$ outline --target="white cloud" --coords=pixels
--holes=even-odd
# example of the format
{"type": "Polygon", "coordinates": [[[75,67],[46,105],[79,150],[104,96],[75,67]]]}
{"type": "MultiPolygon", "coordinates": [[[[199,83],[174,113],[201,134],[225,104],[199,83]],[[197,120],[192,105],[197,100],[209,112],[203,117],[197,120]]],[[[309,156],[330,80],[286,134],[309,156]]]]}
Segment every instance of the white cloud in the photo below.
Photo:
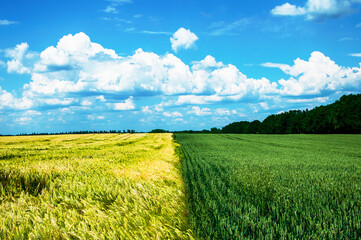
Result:
{"type": "Polygon", "coordinates": [[[303,7],[298,7],[294,5],[288,4],[290,3],[286,3],[280,6],[276,6],[273,10],[272,8],[271,12],[273,15],[290,16],[304,15],[306,13],[306,9],[303,7]]]}
{"type": "Polygon", "coordinates": [[[19,117],[21,118],[16,118],[15,121],[19,123],[18,124],[22,125],[26,125],[30,123],[32,120],[32,118],[28,117],[19,117]]]}
{"type": "Polygon", "coordinates": [[[218,68],[226,66],[221,62],[217,62],[213,56],[207,55],[204,60],[198,61],[196,61],[192,62],[192,70],[204,70],[208,68],[218,68]]]}
{"type": "Polygon", "coordinates": [[[349,56],[357,57],[361,57],[361,53],[350,53],[349,56]]]}
{"type": "Polygon", "coordinates": [[[286,64],[275,63],[265,62],[267,63],[263,63],[260,65],[264,67],[275,68],[279,68],[283,71],[287,71],[290,67],[290,66],[286,64]]]}
{"type": "Polygon", "coordinates": [[[93,115],[87,115],[87,118],[90,120],[103,120],[106,118],[103,116],[99,116],[101,115],[97,116],[96,114],[91,114],[93,115]]]}
{"type": "Polygon", "coordinates": [[[263,109],[268,110],[269,108],[269,106],[267,102],[261,102],[260,105],[263,109]]]}
{"type": "MultiPolygon", "coordinates": [[[[290,75],[290,78],[272,82],[265,78],[257,79],[250,78],[243,74],[236,66],[219,62],[213,57],[209,55],[198,61],[193,61],[189,66],[172,54],[159,55],[139,49],[132,55],[122,57],[117,55],[114,50],[104,48],[99,44],[91,42],[90,38],[84,33],[79,33],[74,35],[67,35],[61,38],[56,46],[51,46],[30,58],[26,58],[29,46],[25,43],[17,45],[14,49],[6,49],[6,56],[12,61],[16,61],[25,68],[31,76],[31,80],[24,85],[22,95],[18,97],[12,93],[0,89],[0,108],[27,109],[34,107],[44,107],[53,108],[76,107],[80,110],[89,108],[91,102],[97,109],[134,110],[136,105],[132,96],[143,97],[161,96],[164,103],[154,106],[154,112],[164,112],[164,109],[170,106],[211,104],[223,101],[241,101],[245,99],[255,102],[264,102],[267,97],[272,98],[276,95],[286,96],[290,95],[331,94],[337,91],[360,90],[360,67],[348,68],[339,66],[330,59],[319,52],[313,52],[308,62],[300,59],[295,60],[294,66],[280,63],[262,63],[263,67],[275,67],[290,75]],[[117,102],[120,96],[128,99],[122,102],[117,102]]],[[[143,112],[147,112],[151,108],[142,108],[143,112]]],[[[22,73],[19,68],[13,73],[22,73]]]]}
{"type": "Polygon", "coordinates": [[[101,101],[101,102],[105,102],[106,100],[104,96],[102,95],[98,96],[95,98],[101,101]]]}
{"type": "Polygon", "coordinates": [[[163,112],[163,115],[166,117],[179,118],[184,116],[180,113],[181,112],[176,111],[174,112],[163,112]]]}
{"type": "Polygon", "coordinates": [[[86,99],[82,101],[81,104],[83,106],[91,106],[93,103],[90,101],[86,99]]]}
{"type": "Polygon", "coordinates": [[[156,105],[154,108],[155,111],[158,112],[163,112],[164,110],[162,102],[161,104],[156,105]]]}
{"type": "Polygon", "coordinates": [[[139,32],[140,33],[154,35],[169,35],[173,34],[171,32],[161,31],[154,31],[144,30],[139,32]]]}
{"type": "Polygon", "coordinates": [[[24,96],[21,98],[17,98],[11,93],[7,92],[7,91],[2,89],[0,85],[0,110],[5,108],[20,109],[28,109],[32,107],[33,105],[33,101],[26,96],[24,96]]]}
{"type": "Polygon", "coordinates": [[[361,23],[358,23],[356,26],[356,28],[361,28],[361,23]]]}
{"type": "Polygon", "coordinates": [[[323,53],[315,51],[311,55],[308,61],[296,59],[293,66],[275,65],[277,67],[287,74],[291,76],[288,80],[282,79],[277,82],[281,85],[280,93],[284,95],[292,95],[296,96],[305,95],[318,95],[324,92],[346,91],[352,89],[361,89],[361,68],[356,67],[352,68],[343,67],[338,65],[328,57],[326,57],[323,53]]]}
{"type": "Polygon", "coordinates": [[[216,115],[225,116],[229,116],[233,113],[228,109],[224,108],[216,108],[218,109],[214,109],[216,110],[214,111],[216,115]]]}
{"type": "Polygon", "coordinates": [[[133,97],[132,96],[130,97],[123,102],[120,103],[116,103],[112,104],[114,110],[131,110],[135,109],[135,105],[133,101],[133,97]]]}
{"type": "Polygon", "coordinates": [[[296,6],[288,3],[278,6],[271,10],[272,15],[287,16],[292,16],[305,15],[307,20],[320,21],[324,20],[328,18],[336,18],[352,13],[352,2],[356,3],[359,1],[339,0],[308,0],[304,7],[296,6]]]}
{"type": "Polygon", "coordinates": [[[211,95],[207,96],[199,95],[201,96],[195,95],[182,95],[178,97],[178,99],[175,104],[177,105],[190,104],[206,104],[214,102],[218,102],[223,100],[223,98],[217,95],[211,95]]]}
{"type": "Polygon", "coordinates": [[[10,73],[14,72],[19,74],[30,73],[30,69],[24,66],[22,62],[23,62],[25,56],[27,51],[28,51],[29,45],[26,43],[22,43],[17,45],[14,49],[6,49],[5,52],[5,56],[13,59],[7,62],[7,71],[10,73]]]}
{"type": "Polygon", "coordinates": [[[39,101],[42,102],[46,104],[47,105],[51,105],[62,106],[71,105],[73,103],[77,102],[77,99],[71,98],[65,98],[61,99],[55,98],[51,98],[47,99],[41,100],[39,101]]]}
{"type": "Polygon", "coordinates": [[[198,106],[194,106],[193,105],[192,110],[188,111],[187,114],[193,114],[197,116],[205,116],[213,114],[211,113],[209,108],[201,108],[198,106]]]}
{"type": "Polygon", "coordinates": [[[103,11],[107,13],[117,14],[118,13],[117,9],[113,6],[112,5],[108,5],[103,11]]]}
{"type": "Polygon", "coordinates": [[[176,52],[181,48],[187,49],[191,48],[198,39],[198,37],[188,29],[188,30],[184,28],[179,28],[173,35],[170,39],[172,46],[173,51],[176,52]]]}
{"type": "MultiPolygon", "coordinates": [[[[123,57],[118,56],[113,50],[104,48],[99,44],[91,42],[89,37],[83,33],[72,35],[67,35],[60,39],[56,47],[52,46],[41,52],[37,61],[25,68],[30,70],[31,81],[24,85],[24,94],[33,98],[53,98],[53,96],[65,97],[67,95],[76,95],[81,103],[82,92],[95,92],[103,97],[107,94],[118,94],[137,95],[141,94],[152,95],[181,95],[176,104],[185,104],[189,103],[198,104],[221,101],[226,96],[230,96],[234,99],[240,99],[245,96],[250,95],[256,97],[262,94],[276,91],[277,83],[271,83],[266,79],[249,79],[233,65],[226,65],[221,62],[217,62],[214,57],[208,55],[202,61],[194,61],[190,67],[172,54],[166,54],[162,56],[149,52],[145,52],[141,49],[137,50],[134,55],[123,57]]],[[[22,59],[28,47],[27,43],[16,47],[12,54],[8,54],[8,57],[22,59]]],[[[98,99],[105,102],[105,98],[98,99]]],[[[47,102],[42,99],[42,103],[47,102]]]]}
{"type": "Polygon", "coordinates": [[[152,112],[149,107],[150,106],[143,106],[142,109],[143,114],[144,113],[151,114],[152,112]]]}
{"type": "Polygon", "coordinates": [[[16,21],[12,21],[4,19],[5,20],[0,20],[0,26],[3,25],[11,25],[19,23],[16,21]]]}
{"type": "Polygon", "coordinates": [[[38,111],[33,110],[29,110],[27,111],[22,115],[27,116],[37,116],[42,115],[42,113],[38,111]]]}

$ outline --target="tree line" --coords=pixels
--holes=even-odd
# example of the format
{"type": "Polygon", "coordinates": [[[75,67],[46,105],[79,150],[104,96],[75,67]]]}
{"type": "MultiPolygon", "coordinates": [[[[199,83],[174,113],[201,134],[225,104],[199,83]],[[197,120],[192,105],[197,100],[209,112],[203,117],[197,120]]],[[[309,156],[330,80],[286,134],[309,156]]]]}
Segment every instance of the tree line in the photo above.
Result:
{"type": "Polygon", "coordinates": [[[312,134],[334,134],[338,133],[355,134],[361,134],[361,94],[351,94],[349,95],[345,95],[335,102],[331,104],[323,106],[318,106],[311,110],[293,110],[283,113],[270,115],[262,121],[256,120],[251,122],[247,121],[234,122],[220,129],[216,128],[212,128],[210,132],[217,133],[239,133],[254,134],[258,133],[263,134],[297,134],[301,133],[312,134]]]}
{"type": "MultiPolygon", "coordinates": [[[[97,130],[91,131],[93,130],[72,131],[62,132],[49,133],[43,132],[45,133],[39,133],[35,132],[31,133],[21,133],[16,135],[18,136],[22,136],[41,135],[56,135],[75,134],[95,134],[114,133],[138,133],[134,130],[133,130],[127,129],[129,130],[103,130],[95,131],[97,130]]],[[[0,133],[0,136],[12,136],[10,135],[1,135],[0,133]]]]}

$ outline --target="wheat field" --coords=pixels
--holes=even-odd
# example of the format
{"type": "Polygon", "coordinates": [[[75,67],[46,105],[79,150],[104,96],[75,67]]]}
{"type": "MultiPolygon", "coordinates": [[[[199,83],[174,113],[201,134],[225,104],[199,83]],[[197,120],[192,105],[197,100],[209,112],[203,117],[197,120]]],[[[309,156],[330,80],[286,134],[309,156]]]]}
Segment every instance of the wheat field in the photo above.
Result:
{"type": "Polygon", "coordinates": [[[181,173],[181,164],[174,150],[178,146],[173,142],[171,134],[86,134],[82,135],[20,136],[0,137],[0,239],[192,239],[192,232],[188,224],[184,188],[181,173]]]}

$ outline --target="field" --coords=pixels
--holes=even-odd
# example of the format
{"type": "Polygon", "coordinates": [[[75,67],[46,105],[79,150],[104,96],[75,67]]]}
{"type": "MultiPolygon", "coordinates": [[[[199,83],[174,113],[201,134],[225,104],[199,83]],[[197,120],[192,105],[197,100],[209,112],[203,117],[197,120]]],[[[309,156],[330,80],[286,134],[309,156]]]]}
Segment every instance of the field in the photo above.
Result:
{"type": "Polygon", "coordinates": [[[0,137],[0,239],[221,239],[361,239],[361,135],[253,135],[231,134],[166,134],[97,134],[0,137]]]}
{"type": "Polygon", "coordinates": [[[190,222],[196,234],[206,239],[361,239],[361,135],[242,135],[220,134],[216,135],[206,134],[175,134],[175,140],[180,143],[183,154],[183,175],[186,187],[188,204],[190,211],[190,222]]]}
{"type": "Polygon", "coordinates": [[[188,239],[192,238],[192,232],[189,227],[180,162],[174,151],[175,147],[171,134],[98,134],[94,135],[23,136],[19,137],[0,137],[0,239],[188,239]]]}

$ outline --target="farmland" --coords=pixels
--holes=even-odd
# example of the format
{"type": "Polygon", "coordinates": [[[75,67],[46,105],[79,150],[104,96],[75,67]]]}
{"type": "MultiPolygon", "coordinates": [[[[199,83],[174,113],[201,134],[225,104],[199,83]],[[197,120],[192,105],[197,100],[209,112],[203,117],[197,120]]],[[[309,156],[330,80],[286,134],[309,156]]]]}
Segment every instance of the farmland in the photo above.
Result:
{"type": "Polygon", "coordinates": [[[93,134],[89,135],[73,135],[4,137],[0,137],[0,239],[187,239],[192,238],[192,232],[188,225],[184,188],[181,173],[181,165],[174,151],[175,144],[172,140],[171,134],[93,134]]]}
{"type": "Polygon", "coordinates": [[[361,135],[260,135],[204,134],[185,134],[179,133],[175,135],[176,141],[181,144],[181,149],[183,153],[183,176],[185,182],[190,213],[190,222],[196,234],[207,239],[361,239],[361,135]]]}
{"type": "Polygon", "coordinates": [[[361,233],[361,135],[284,135],[196,134],[175,133],[173,141],[171,133],[156,134],[97,134],[0,137],[0,239],[201,239],[360,239],[361,233]]]}

